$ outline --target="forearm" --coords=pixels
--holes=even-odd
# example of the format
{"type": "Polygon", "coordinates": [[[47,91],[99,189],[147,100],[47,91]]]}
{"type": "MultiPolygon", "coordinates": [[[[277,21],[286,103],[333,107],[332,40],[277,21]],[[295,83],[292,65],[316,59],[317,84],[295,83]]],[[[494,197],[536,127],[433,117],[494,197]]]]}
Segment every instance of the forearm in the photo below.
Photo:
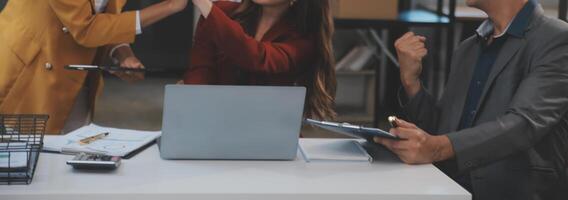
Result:
{"type": "Polygon", "coordinates": [[[134,41],[136,33],[136,12],[110,13],[104,13],[92,14],[92,8],[88,1],[76,1],[54,0],[48,0],[51,9],[55,14],[61,23],[66,27],[76,43],[82,46],[90,48],[95,48],[111,44],[130,43],[134,41]]]}
{"type": "Polygon", "coordinates": [[[407,96],[410,99],[414,98],[416,95],[421,89],[421,82],[419,78],[411,77],[413,78],[403,77],[405,76],[401,74],[401,82],[407,96]]]}
{"type": "Polygon", "coordinates": [[[141,26],[144,28],[149,26],[167,17],[183,10],[185,6],[181,6],[176,4],[172,1],[163,1],[161,2],[148,7],[141,10],[140,13],[141,26]]]}
{"type": "Polygon", "coordinates": [[[448,135],[448,137],[453,146],[455,151],[458,169],[460,171],[464,171],[496,161],[518,152],[524,151],[534,145],[547,131],[539,131],[538,137],[534,129],[530,127],[528,121],[519,115],[511,113],[500,117],[494,121],[484,123],[469,129],[465,129],[448,135]]]}
{"type": "Polygon", "coordinates": [[[419,92],[421,88],[420,75],[422,71],[422,62],[423,58],[427,55],[428,51],[425,44],[426,37],[418,35],[412,32],[409,32],[405,34],[395,42],[395,47],[397,52],[398,58],[400,65],[400,77],[408,98],[412,98],[419,92]]]}

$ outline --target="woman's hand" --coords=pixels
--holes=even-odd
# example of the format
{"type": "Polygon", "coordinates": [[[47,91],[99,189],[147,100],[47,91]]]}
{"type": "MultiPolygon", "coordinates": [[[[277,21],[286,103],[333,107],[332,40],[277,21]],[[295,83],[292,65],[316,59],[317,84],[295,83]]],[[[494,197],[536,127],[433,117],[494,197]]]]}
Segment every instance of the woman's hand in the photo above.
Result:
{"type": "Polygon", "coordinates": [[[199,10],[204,17],[205,18],[207,18],[212,10],[213,4],[210,0],[192,0],[193,3],[199,10]]]}
{"type": "MultiPolygon", "coordinates": [[[[137,81],[144,80],[144,73],[140,72],[128,72],[110,71],[110,73],[114,75],[127,82],[132,83],[137,81]]],[[[134,56],[129,56],[127,57],[126,57],[120,61],[120,66],[127,68],[134,69],[144,69],[144,65],[134,56]]]]}
{"type": "MultiPolygon", "coordinates": [[[[129,45],[120,45],[114,48],[116,48],[112,57],[118,60],[118,64],[122,67],[134,69],[144,69],[144,65],[141,62],[135,55],[129,45]]],[[[144,79],[144,73],[138,72],[139,73],[128,72],[110,71],[110,73],[130,83],[144,79]]]]}
{"type": "Polygon", "coordinates": [[[140,60],[134,56],[130,56],[128,57],[127,57],[121,61],[120,62],[120,66],[127,68],[136,69],[144,69],[144,67],[140,60]]]}

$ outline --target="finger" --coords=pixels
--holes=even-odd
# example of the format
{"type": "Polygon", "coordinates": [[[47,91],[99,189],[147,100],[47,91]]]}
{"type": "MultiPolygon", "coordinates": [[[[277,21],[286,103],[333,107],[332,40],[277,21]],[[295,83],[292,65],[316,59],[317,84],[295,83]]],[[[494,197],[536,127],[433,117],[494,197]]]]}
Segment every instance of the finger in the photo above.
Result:
{"type": "Polygon", "coordinates": [[[415,48],[419,48],[418,47],[422,48],[426,47],[426,43],[425,45],[424,42],[417,41],[419,42],[415,42],[409,45],[415,48]]]}
{"type": "Polygon", "coordinates": [[[395,46],[401,47],[405,47],[414,43],[420,42],[420,39],[409,33],[412,33],[410,32],[404,35],[404,36],[400,38],[395,42],[395,46]]]}
{"type": "Polygon", "coordinates": [[[412,128],[416,128],[418,127],[414,124],[406,121],[399,118],[396,119],[396,123],[399,127],[412,128]]]}
{"type": "Polygon", "coordinates": [[[135,59],[133,59],[132,64],[130,66],[133,68],[137,69],[142,68],[143,65],[142,64],[139,60],[135,59]]]}
{"type": "Polygon", "coordinates": [[[132,65],[134,69],[138,69],[143,68],[143,66],[141,62],[136,62],[132,65]]]}
{"type": "Polygon", "coordinates": [[[422,42],[426,42],[427,38],[423,36],[420,36],[420,35],[416,37],[422,42]]]}
{"type": "Polygon", "coordinates": [[[423,48],[425,48],[425,45],[424,44],[419,42],[415,42],[415,43],[406,44],[405,47],[406,50],[411,51],[417,51],[423,48]]]}
{"type": "Polygon", "coordinates": [[[398,156],[404,155],[409,151],[405,148],[398,147],[401,145],[396,144],[396,141],[389,140],[376,137],[375,136],[374,141],[378,144],[379,144],[383,146],[398,156]]]}
{"type": "Polygon", "coordinates": [[[421,42],[419,38],[417,37],[409,37],[411,38],[406,38],[408,39],[404,40],[403,44],[410,45],[414,44],[415,43],[419,43],[421,42]]]}
{"type": "Polygon", "coordinates": [[[408,151],[416,149],[418,143],[419,145],[420,143],[421,142],[417,139],[408,139],[404,140],[397,140],[395,141],[397,142],[392,144],[393,148],[395,148],[408,151]]]}
{"type": "Polygon", "coordinates": [[[402,138],[407,138],[405,139],[411,140],[418,137],[417,130],[419,129],[415,128],[409,128],[399,127],[398,130],[398,136],[402,138]]]}
{"type": "Polygon", "coordinates": [[[121,67],[127,68],[131,69],[129,68],[134,68],[135,63],[131,62],[128,60],[125,61],[121,63],[121,67]]]}
{"type": "Polygon", "coordinates": [[[428,54],[428,50],[424,49],[418,50],[418,53],[417,53],[420,57],[424,57],[428,54]]]}
{"type": "Polygon", "coordinates": [[[134,69],[135,67],[137,69],[142,68],[142,63],[138,62],[134,63],[133,67],[134,65],[134,69]]]}
{"type": "Polygon", "coordinates": [[[408,32],[404,34],[400,39],[406,39],[415,35],[413,32],[408,32]]]}
{"type": "Polygon", "coordinates": [[[415,50],[415,51],[419,53],[427,53],[428,49],[424,48],[426,47],[422,47],[415,50]]]}
{"type": "Polygon", "coordinates": [[[413,139],[417,137],[417,129],[415,128],[411,128],[397,127],[399,128],[392,129],[391,132],[393,134],[400,138],[409,140],[413,139]]]}
{"type": "Polygon", "coordinates": [[[413,43],[412,46],[413,49],[418,50],[425,48],[425,44],[420,42],[418,43],[413,43]]]}
{"type": "Polygon", "coordinates": [[[375,137],[374,140],[377,144],[380,144],[388,148],[388,149],[392,149],[393,144],[394,140],[387,139],[378,137],[375,137]]]}

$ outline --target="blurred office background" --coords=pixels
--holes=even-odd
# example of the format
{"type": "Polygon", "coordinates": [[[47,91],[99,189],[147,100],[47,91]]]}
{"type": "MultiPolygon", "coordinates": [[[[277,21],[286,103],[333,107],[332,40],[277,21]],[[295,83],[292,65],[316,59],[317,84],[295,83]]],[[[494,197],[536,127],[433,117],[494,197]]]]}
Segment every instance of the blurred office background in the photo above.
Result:
{"type": "MultiPolygon", "coordinates": [[[[338,120],[371,126],[385,127],[384,119],[389,115],[400,114],[395,92],[400,88],[398,70],[384,50],[394,53],[393,44],[394,40],[407,31],[412,30],[429,38],[427,43],[430,53],[424,62],[423,81],[430,91],[439,96],[443,91],[451,52],[459,42],[470,36],[486,15],[478,10],[466,7],[463,0],[335,0],[337,34],[334,39],[337,59],[339,63],[337,71],[338,81],[337,110],[339,114],[338,120]],[[353,16],[348,10],[362,9],[362,15],[353,16]],[[368,8],[374,8],[372,13],[363,13],[368,8]]],[[[95,122],[102,125],[134,129],[157,130],[161,128],[164,85],[178,82],[187,66],[193,34],[193,27],[196,14],[189,6],[186,10],[145,30],[143,35],[139,36],[133,46],[137,55],[148,68],[163,69],[163,72],[148,74],[145,80],[132,84],[127,83],[109,75],[105,77],[105,89],[97,104],[95,122]]],[[[565,10],[559,12],[566,4],[566,0],[541,0],[547,14],[552,17],[565,17],[565,10]]],[[[126,9],[131,10],[142,8],[161,0],[130,0],[126,9]]],[[[337,135],[305,127],[302,134],[308,137],[336,137],[337,135]]],[[[1,10],[8,0],[0,0],[1,10]]]]}

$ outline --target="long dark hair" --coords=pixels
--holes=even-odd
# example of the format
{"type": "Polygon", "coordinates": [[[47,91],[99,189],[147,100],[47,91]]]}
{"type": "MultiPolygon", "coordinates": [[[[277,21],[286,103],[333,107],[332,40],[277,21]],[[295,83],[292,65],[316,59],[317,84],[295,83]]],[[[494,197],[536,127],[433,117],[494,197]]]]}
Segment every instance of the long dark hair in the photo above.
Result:
{"type": "MultiPolygon", "coordinates": [[[[336,114],[333,107],[335,102],[336,88],[335,60],[333,50],[332,40],[334,29],[333,18],[331,12],[331,6],[329,0],[295,0],[291,7],[287,16],[293,17],[293,23],[301,33],[310,35],[316,40],[317,60],[313,62],[314,66],[308,70],[307,76],[302,78],[297,82],[307,88],[306,108],[304,114],[307,117],[322,119],[331,119],[335,118],[336,114]]],[[[243,0],[241,5],[232,15],[233,19],[239,21],[245,30],[251,34],[255,32],[255,28],[262,12],[262,6],[255,3],[251,0],[243,0]]]]}

